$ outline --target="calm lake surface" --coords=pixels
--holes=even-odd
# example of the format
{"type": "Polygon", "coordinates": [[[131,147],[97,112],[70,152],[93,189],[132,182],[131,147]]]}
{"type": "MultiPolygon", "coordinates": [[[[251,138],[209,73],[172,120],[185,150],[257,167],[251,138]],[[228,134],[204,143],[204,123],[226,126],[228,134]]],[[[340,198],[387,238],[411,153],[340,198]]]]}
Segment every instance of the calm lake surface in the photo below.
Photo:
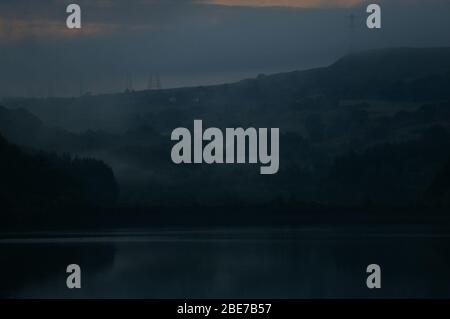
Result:
{"type": "Polygon", "coordinates": [[[60,233],[6,234],[0,240],[0,297],[15,298],[196,298],[340,298],[344,297],[367,298],[450,298],[450,232],[428,227],[397,227],[324,228],[286,229],[231,229],[199,230],[123,231],[91,233],[60,233]],[[366,266],[375,263],[382,267],[382,289],[370,291],[366,286],[366,266]],[[66,266],[73,263],[79,264],[82,270],[82,288],[73,290],[66,288],[66,266]]]}

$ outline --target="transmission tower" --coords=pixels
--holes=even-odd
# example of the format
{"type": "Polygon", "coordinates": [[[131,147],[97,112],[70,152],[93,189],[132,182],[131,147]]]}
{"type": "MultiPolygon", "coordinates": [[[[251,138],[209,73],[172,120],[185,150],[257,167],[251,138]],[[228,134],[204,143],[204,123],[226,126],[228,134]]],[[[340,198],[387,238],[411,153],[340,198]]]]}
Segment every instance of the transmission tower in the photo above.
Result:
{"type": "Polygon", "coordinates": [[[148,90],[152,90],[153,88],[153,76],[150,72],[148,79],[147,88],[148,90]]]}
{"type": "Polygon", "coordinates": [[[126,90],[124,91],[128,92],[133,91],[133,80],[132,75],[128,74],[126,76],[125,82],[126,90]]]}
{"type": "Polygon", "coordinates": [[[156,89],[158,90],[162,89],[162,86],[160,76],[158,72],[156,75],[156,89]]]}
{"type": "Polygon", "coordinates": [[[351,54],[354,49],[354,41],[356,26],[356,20],[357,16],[353,13],[351,13],[348,17],[348,38],[349,36],[348,43],[348,50],[351,54]]]}

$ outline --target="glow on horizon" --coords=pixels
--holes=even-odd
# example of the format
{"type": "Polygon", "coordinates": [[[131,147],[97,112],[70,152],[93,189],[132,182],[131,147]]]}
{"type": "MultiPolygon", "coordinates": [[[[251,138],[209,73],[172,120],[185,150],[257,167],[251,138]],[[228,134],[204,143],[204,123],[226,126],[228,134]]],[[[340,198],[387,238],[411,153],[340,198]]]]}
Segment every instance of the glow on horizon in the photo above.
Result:
{"type": "Polygon", "coordinates": [[[207,4],[229,6],[236,6],[259,7],[275,7],[277,6],[282,7],[305,8],[347,8],[355,6],[367,2],[364,0],[198,0],[197,3],[202,3],[207,4]]]}

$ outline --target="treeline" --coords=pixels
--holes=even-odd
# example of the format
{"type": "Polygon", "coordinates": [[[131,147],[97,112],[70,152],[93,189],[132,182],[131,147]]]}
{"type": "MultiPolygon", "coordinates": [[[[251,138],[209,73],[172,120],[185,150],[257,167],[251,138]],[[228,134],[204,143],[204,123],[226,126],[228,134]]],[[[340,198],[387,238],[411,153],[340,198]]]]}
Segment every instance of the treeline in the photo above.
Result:
{"type": "Polygon", "coordinates": [[[36,152],[32,151],[26,152],[11,144],[0,135],[0,208],[2,225],[40,224],[59,219],[76,219],[87,212],[87,207],[110,205],[116,201],[119,190],[112,170],[102,162],[94,159],[84,159],[74,158],[69,155],[60,156],[40,151],[36,152]]]}
{"type": "Polygon", "coordinates": [[[396,143],[387,143],[374,146],[361,151],[351,151],[335,159],[326,178],[321,183],[320,193],[323,199],[333,203],[390,205],[421,204],[427,203],[432,205],[445,204],[446,200],[442,198],[450,191],[449,184],[444,181],[448,178],[448,168],[444,169],[446,161],[450,161],[450,133],[442,127],[436,126],[426,131],[420,139],[396,143]]]}

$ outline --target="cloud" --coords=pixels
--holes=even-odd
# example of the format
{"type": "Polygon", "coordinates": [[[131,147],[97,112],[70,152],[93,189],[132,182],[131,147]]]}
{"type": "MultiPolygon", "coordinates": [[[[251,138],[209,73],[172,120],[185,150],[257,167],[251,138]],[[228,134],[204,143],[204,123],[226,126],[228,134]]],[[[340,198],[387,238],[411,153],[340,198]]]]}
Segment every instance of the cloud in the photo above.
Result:
{"type": "Polygon", "coordinates": [[[113,33],[117,31],[118,27],[112,24],[92,23],[87,24],[81,29],[69,29],[65,27],[61,27],[61,22],[53,20],[35,19],[0,19],[0,39],[4,41],[8,40],[13,41],[25,39],[32,37],[34,38],[39,37],[51,38],[60,37],[87,36],[94,36],[113,33]]]}
{"type": "Polygon", "coordinates": [[[116,1],[108,0],[97,0],[93,1],[81,0],[76,1],[82,7],[82,29],[67,29],[66,24],[67,15],[65,6],[72,1],[57,2],[56,0],[48,0],[44,2],[25,0],[10,1],[5,0],[0,3],[0,38],[2,46],[7,42],[26,41],[30,38],[50,39],[57,38],[71,38],[79,36],[87,37],[104,36],[134,32],[148,32],[160,29],[161,21],[153,18],[151,7],[156,2],[149,0],[140,0],[130,5],[123,0],[116,1]]]}
{"type": "Polygon", "coordinates": [[[288,8],[330,8],[334,7],[343,8],[359,4],[365,0],[132,0],[76,0],[82,9],[82,20],[83,28],[79,30],[70,30],[65,27],[66,7],[72,0],[48,0],[44,1],[26,0],[0,0],[0,38],[3,42],[8,41],[14,42],[34,38],[72,38],[78,36],[99,36],[120,35],[128,32],[137,33],[158,31],[174,28],[179,24],[186,23],[208,26],[234,13],[240,14],[232,10],[245,6],[253,8],[277,6],[288,8]]]}
{"type": "Polygon", "coordinates": [[[358,5],[364,2],[364,0],[198,0],[197,3],[201,3],[217,5],[232,6],[264,7],[269,7],[278,6],[283,7],[306,8],[346,8],[358,5]]]}
{"type": "Polygon", "coordinates": [[[375,32],[367,29],[365,23],[366,11],[361,0],[297,0],[262,1],[245,0],[76,0],[82,7],[82,30],[67,30],[66,25],[66,5],[71,0],[0,0],[0,96],[45,95],[51,83],[56,95],[78,95],[80,81],[92,92],[113,92],[124,89],[126,75],[133,75],[136,89],[145,88],[149,73],[159,73],[165,87],[219,83],[233,81],[261,73],[271,73],[309,68],[329,64],[350,51],[399,46],[448,46],[450,25],[448,15],[450,4],[448,0],[413,0],[376,0],[383,8],[383,29],[375,32]],[[350,33],[348,17],[351,12],[356,16],[355,29],[350,33]],[[280,7],[268,7],[273,4],[280,7]]]}

